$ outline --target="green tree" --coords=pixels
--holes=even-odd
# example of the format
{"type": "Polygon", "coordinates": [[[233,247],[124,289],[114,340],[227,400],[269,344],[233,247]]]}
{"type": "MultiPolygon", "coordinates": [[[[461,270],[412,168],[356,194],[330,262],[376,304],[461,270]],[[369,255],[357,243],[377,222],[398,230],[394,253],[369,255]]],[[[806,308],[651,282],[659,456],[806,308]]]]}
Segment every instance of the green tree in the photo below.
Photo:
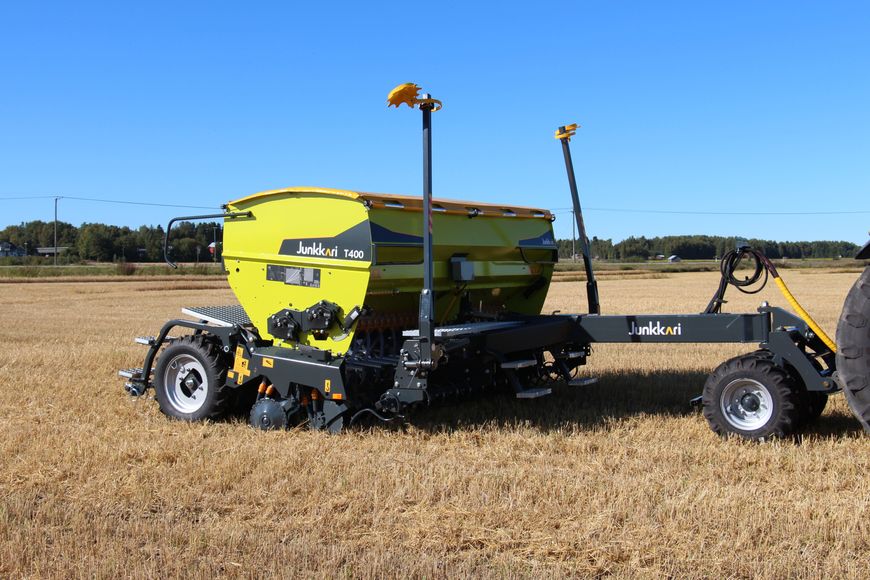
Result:
{"type": "Polygon", "coordinates": [[[101,261],[109,261],[113,259],[115,246],[111,228],[103,224],[93,223],[84,223],[80,229],[77,244],[78,255],[83,259],[101,261]]]}

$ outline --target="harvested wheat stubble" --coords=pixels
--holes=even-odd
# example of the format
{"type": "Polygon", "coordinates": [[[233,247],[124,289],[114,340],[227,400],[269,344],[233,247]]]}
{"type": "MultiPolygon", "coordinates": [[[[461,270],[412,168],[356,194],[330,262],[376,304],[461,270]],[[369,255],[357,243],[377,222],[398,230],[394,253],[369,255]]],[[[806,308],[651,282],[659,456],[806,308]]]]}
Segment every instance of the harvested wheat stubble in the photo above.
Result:
{"type": "MultiPolygon", "coordinates": [[[[814,429],[800,440],[761,444],[718,440],[686,402],[700,390],[704,376],[725,358],[755,349],[755,345],[597,345],[588,369],[601,383],[584,391],[562,389],[548,400],[520,401],[506,397],[437,408],[418,414],[408,429],[370,428],[335,436],[304,431],[258,433],[241,421],[189,425],[163,418],[153,400],[132,401],[123,392],[115,370],[139,365],[145,350],[131,343],[132,336],[152,334],[184,305],[223,304],[234,300],[226,287],[183,289],[191,278],[169,292],[148,291],[151,281],[6,285],[0,335],[0,577],[227,576],[499,577],[586,576],[867,577],[870,444],[837,396],[814,429]]],[[[653,279],[601,281],[604,312],[700,312],[716,285],[716,273],[692,273],[653,279]]],[[[831,330],[855,274],[831,274],[823,280],[791,271],[783,273],[793,290],[824,327],[831,330]]],[[[582,311],[585,301],[581,283],[555,283],[544,310],[582,311]]],[[[753,310],[761,300],[783,303],[771,287],[753,298],[729,292],[728,310],[753,310]]]]}

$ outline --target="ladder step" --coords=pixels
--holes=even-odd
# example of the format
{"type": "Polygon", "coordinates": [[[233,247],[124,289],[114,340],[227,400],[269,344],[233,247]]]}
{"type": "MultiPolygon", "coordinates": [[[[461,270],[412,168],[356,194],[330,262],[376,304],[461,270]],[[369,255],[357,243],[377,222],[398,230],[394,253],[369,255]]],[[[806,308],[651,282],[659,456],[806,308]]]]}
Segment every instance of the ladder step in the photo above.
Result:
{"type": "Polygon", "coordinates": [[[572,360],[584,357],[586,353],[583,351],[572,351],[574,352],[569,352],[558,354],[557,358],[568,360],[572,360]]]}
{"type": "MultiPolygon", "coordinates": [[[[135,343],[148,346],[152,346],[156,343],[157,337],[153,336],[142,336],[134,338],[135,343]]],[[[163,340],[166,342],[177,340],[173,337],[168,336],[163,340]]]]}
{"type": "Polygon", "coordinates": [[[524,360],[509,361],[502,362],[500,366],[502,369],[513,370],[530,367],[536,366],[538,363],[538,361],[534,359],[528,359],[524,360]]]}
{"type": "Polygon", "coordinates": [[[118,372],[119,376],[124,378],[141,380],[143,377],[143,372],[144,372],[142,368],[132,368],[128,369],[123,369],[118,372]]]}
{"type": "Polygon", "coordinates": [[[568,386],[575,387],[581,387],[590,386],[598,383],[598,377],[580,377],[568,381],[568,386]]]}
{"type": "Polygon", "coordinates": [[[552,389],[547,387],[537,388],[527,389],[520,391],[516,393],[516,398],[521,399],[532,399],[541,397],[546,396],[552,394],[552,389]]]}

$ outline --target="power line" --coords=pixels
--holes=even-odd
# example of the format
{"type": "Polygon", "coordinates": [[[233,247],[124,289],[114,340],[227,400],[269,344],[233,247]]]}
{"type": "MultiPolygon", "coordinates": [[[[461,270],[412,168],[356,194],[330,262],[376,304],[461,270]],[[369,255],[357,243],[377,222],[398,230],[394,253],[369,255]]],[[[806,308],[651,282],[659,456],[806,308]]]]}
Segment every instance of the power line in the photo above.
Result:
{"type": "MultiPolygon", "coordinates": [[[[870,214],[870,210],[811,211],[805,212],[731,211],[706,211],[639,209],[627,208],[587,207],[583,211],[622,213],[647,214],[680,215],[743,216],[757,215],[764,216],[804,216],[827,215],[853,215],[870,214]]],[[[206,206],[158,203],[99,198],[59,195],[36,195],[34,196],[1,196],[0,200],[17,200],[50,199],[57,198],[83,201],[129,205],[199,209],[220,209],[220,206],[206,206]]],[[[549,211],[555,214],[567,214],[572,212],[572,208],[553,208],[549,211]]]]}
{"type": "Polygon", "coordinates": [[[137,205],[161,207],[189,208],[196,209],[222,209],[218,206],[205,206],[189,205],[169,204],[146,202],[140,202],[119,200],[115,200],[91,198],[71,196],[60,196],[64,199],[70,199],[84,201],[133,205],[137,205]]]}
{"type": "Polygon", "coordinates": [[[71,200],[130,205],[179,208],[198,209],[221,209],[217,206],[208,206],[169,204],[149,202],[142,202],[122,200],[61,195],[39,195],[37,196],[18,196],[0,197],[0,200],[21,200],[44,199],[67,199],[71,200]]]}

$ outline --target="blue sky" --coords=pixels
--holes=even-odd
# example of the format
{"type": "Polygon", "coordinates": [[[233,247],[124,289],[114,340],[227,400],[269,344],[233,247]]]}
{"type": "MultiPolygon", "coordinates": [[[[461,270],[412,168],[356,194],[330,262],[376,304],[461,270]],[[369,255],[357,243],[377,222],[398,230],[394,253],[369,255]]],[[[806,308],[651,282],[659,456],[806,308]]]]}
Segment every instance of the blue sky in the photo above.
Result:
{"type": "MultiPolygon", "coordinates": [[[[749,215],[692,215],[587,211],[588,234],[619,239],[629,236],[703,233],[781,239],[843,239],[864,243],[870,222],[870,4],[859,2],[497,2],[431,3],[428,11],[411,2],[147,3],[4,2],[0,8],[0,197],[57,195],[210,206],[262,190],[301,184],[419,195],[421,188],[419,113],[385,108],[385,96],[396,83],[417,82],[445,104],[434,116],[434,188],[436,196],[557,208],[570,206],[559,144],[551,137],[556,126],[573,121],[584,125],[572,143],[583,203],[588,208],[745,213],[749,215]],[[865,212],[842,215],[812,215],[824,211],[865,212]],[[778,217],[770,212],[803,213],[778,217]]],[[[133,225],[165,223],[172,216],[199,210],[128,206],[61,199],[60,219],[133,225]]],[[[53,216],[51,199],[1,200],[0,226],[53,216]]],[[[570,237],[570,213],[556,219],[557,236],[570,237]]]]}

